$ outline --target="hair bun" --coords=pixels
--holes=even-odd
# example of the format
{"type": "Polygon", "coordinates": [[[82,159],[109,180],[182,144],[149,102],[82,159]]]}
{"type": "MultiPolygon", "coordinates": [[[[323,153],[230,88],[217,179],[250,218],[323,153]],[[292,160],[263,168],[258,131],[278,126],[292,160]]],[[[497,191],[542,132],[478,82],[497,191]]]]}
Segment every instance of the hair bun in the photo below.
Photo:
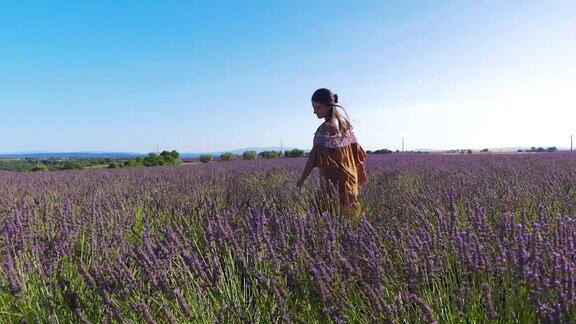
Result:
{"type": "Polygon", "coordinates": [[[333,95],[334,101],[334,103],[338,103],[338,95],[334,93],[333,95]]]}

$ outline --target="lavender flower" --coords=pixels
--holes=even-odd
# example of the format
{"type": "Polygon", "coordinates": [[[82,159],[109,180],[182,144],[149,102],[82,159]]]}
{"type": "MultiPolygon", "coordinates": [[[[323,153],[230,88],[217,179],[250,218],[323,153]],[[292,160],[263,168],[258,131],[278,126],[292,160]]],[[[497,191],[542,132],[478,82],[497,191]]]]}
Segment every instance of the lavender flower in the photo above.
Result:
{"type": "Polygon", "coordinates": [[[133,305],[134,309],[141,313],[141,314],[146,322],[146,323],[151,324],[156,324],[156,322],[152,316],[150,310],[143,300],[141,300],[141,301],[133,305]]]}
{"type": "Polygon", "coordinates": [[[409,297],[410,300],[417,305],[425,316],[428,323],[437,323],[437,321],[433,319],[433,314],[432,310],[428,304],[423,300],[414,294],[410,294],[409,297]]]}

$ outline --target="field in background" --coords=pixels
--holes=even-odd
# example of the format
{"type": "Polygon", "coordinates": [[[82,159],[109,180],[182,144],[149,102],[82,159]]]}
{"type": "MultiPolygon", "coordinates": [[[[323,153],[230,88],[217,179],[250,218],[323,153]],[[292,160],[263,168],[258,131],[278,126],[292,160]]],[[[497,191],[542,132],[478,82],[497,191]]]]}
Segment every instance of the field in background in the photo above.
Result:
{"type": "Polygon", "coordinates": [[[507,155],[371,155],[367,162],[368,182],[360,197],[366,218],[355,227],[339,217],[337,202],[323,208],[325,198],[316,191],[317,176],[311,177],[302,193],[294,189],[305,158],[244,161],[194,165],[125,169],[99,169],[42,173],[22,173],[0,172],[0,229],[2,233],[0,244],[0,320],[14,322],[20,321],[159,322],[300,321],[305,322],[428,321],[450,322],[495,320],[505,322],[564,321],[575,318],[575,247],[576,155],[563,153],[507,155]]]}

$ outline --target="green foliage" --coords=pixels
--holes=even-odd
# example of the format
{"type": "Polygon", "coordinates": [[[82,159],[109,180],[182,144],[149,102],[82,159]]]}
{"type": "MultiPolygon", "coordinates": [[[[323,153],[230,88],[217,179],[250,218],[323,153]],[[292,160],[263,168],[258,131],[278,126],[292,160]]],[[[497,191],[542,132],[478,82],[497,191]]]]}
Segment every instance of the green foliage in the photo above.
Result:
{"type": "Polygon", "coordinates": [[[154,153],[150,153],[143,159],[144,166],[155,166],[166,165],[167,163],[167,161],[161,156],[159,156],[154,153]]]}
{"type": "Polygon", "coordinates": [[[155,166],[170,165],[177,165],[182,163],[178,152],[174,150],[170,151],[162,151],[160,155],[154,153],[150,153],[144,157],[138,157],[124,162],[125,167],[155,166]]]}
{"type": "Polygon", "coordinates": [[[74,161],[67,161],[58,169],[63,170],[83,170],[85,166],[82,164],[78,162],[74,161]]]}
{"type": "Polygon", "coordinates": [[[112,163],[116,163],[119,167],[121,162],[122,161],[109,158],[102,159],[86,158],[45,158],[41,159],[33,158],[26,158],[22,159],[6,159],[4,160],[0,159],[0,170],[23,172],[50,171],[61,170],[81,170],[89,167],[110,165],[112,163]]]}
{"type": "Polygon", "coordinates": [[[387,149],[379,149],[381,150],[377,150],[373,152],[371,153],[373,154],[389,154],[394,153],[391,150],[387,149]]]}
{"type": "Polygon", "coordinates": [[[246,159],[256,159],[258,155],[256,151],[250,150],[252,151],[245,151],[243,154],[243,158],[246,159]]]}
{"type": "Polygon", "coordinates": [[[487,148],[483,149],[479,152],[485,153],[488,153],[489,151],[489,149],[487,148]]]}
{"type": "Polygon", "coordinates": [[[32,171],[36,172],[40,171],[41,172],[50,171],[49,167],[44,164],[40,163],[41,164],[38,164],[32,168],[32,171]]]}
{"type": "Polygon", "coordinates": [[[284,152],[284,156],[287,157],[300,157],[304,156],[304,151],[299,149],[293,149],[291,150],[287,150],[284,152]]]}
{"type": "Polygon", "coordinates": [[[143,165],[141,164],[137,161],[139,158],[135,159],[133,159],[125,161],[123,165],[125,167],[135,167],[143,165]]]}
{"type": "Polygon", "coordinates": [[[447,150],[446,153],[455,154],[472,154],[472,150],[468,149],[454,149],[452,150],[447,150]]]}
{"type": "Polygon", "coordinates": [[[28,163],[24,161],[19,161],[21,160],[15,161],[10,160],[6,161],[0,161],[0,170],[11,171],[15,171],[19,172],[30,171],[34,168],[35,164],[28,163]]]}
{"type": "Polygon", "coordinates": [[[220,160],[223,161],[227,161],[234,160],[236,157],[235,153],[227,152],[220,155],[220,160]]]}
{"type": "Polygon", "coordinates": [[[558,150],[554,145],[553,147],[549,147],[545,149],[542,147],[537,147],[539,148],[533,147],[531,147],[530,150],[526,150],[526,152],[556,152],[558,150]]]}
{"type": "Polygon", "coordinates": [[[207,163],[212,161],[213,159],[212,155],[210,154],[202,154],[201,156],[200,154],[199,160],[203,163],[207,163]]]}
{"type": "Polygon", "coordinates": [[[169,161],[173,161],[179,158],[179,153],[175,150],[171,150],[173,151],[162,151],[162,153],[160,155],[164,160],[169,161]]]}
{"type": "Polygon", "coordinates": [[[282,155],[282,153],[281,152],[273,151],[263,151],[258,154],[258,155],[262,157],[270,159],[271,158],[276,158],[282,155]]]}

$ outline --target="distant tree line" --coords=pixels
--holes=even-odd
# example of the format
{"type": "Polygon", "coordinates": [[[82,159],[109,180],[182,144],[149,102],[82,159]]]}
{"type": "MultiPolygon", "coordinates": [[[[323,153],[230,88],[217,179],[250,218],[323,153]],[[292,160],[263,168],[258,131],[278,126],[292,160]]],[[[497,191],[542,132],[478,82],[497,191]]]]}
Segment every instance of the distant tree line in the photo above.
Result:
{"type": "Polygon", "coordinates": [[[8,171],[23,172],[57,171],[62,170],[81,170],[93,167],[105,167],[112,159],[94,159],[84,158],[80,159],[58,158],[41,159],[33,158],[25,158],[23,159],[12,159],[0,160],[0,170],[8,171]]]}
{"type": "MultiPolygon", "coordinates": [[[[305,152],[300,149],[294,149],[290,150],[283,151],[266,150],[259,153],[253,150],[246,151],[242,153],[242,158],[246,160],[251,160],[255,159],[259,157],[269,159],[283,157],[300,157],[305,156],[305,152]]],[[[237,157],[234,153],[228,152],[220,154],[219,159],[221,161],[230,161],[236,159],[237,157]]],[[[211,154],[203,154],[199,156],[199,161],[205,163],[212,162],[216,158],[211,154]]]]}
{"type": "Polygon", "coordinates": [[[393,151],[388,149],[377,149],[379,150],[371,151],[369,150],[365,153],[370,154],[389,154],[393,153],[393,151]]]}
{"type": "Polygon", "coordinates": [[[406,151],[402,152],[399,150],[393,151],[389,149],[379,149],[374,151],[368,150],[365,152],[368,154],[390,154],[394,153],[417,154],[429,154],[429,152],[425,151],[406,151]]]}
{"type": "Polygon", "coordinates": [[[557,151],[557,149],[554,145],[553,147],[549,147],[545,149],[542,147],[537,147],[539,148],[533,147],[532,147],[528,150],[522,150],[520,149],[516,151],[519,152],[553,152],[557,151]]]}
{"type": "Polygon", "coordinates": [[[179,158],[179,154],[176,150],[168,151],[164,150],[159,155],[154,153],[150,153],[145,157],[139,157],[125,161],[123,164],[111,163],[109,164],[109,168],[116,168],[121,166],[128,167],[141,167],[143,166],[148,167],[152,166],[173,165],[178,165],[182,163],[181,159],[179,158]]]}
{"type": "Polygon", "coordinates": [[[280,157],[282,154],[282,152],[281,151],[277,151],[269,150],[271,151],[266,150],[268,151],[263,151],[257,154],[260,156],[260,157],[269,159],[274,158],[280,157]]]}
{"type": "Polygon", "coordinates": [[[136,167],[147,166],[170,165],[176,165],[182,163],[179,157],[179,153],[174,150],[172,151],[164,151],[160,154],[151,153],[144,157],[139,157],[132,159],[93,158],[95,159],[85,158],[78,159],[74,158],[60,158],[38,159],[33,158],[0,160],[0,170],[22,172],[36,172],[47,171],[70,170],[81,170],[89,168],[105,168],[136,167]]]}
{"type": "Polygon", "coordinates": [[[457,149],[453,150],[449,150],[445,152],[447,153],[452,154],[471,154],[474,152],[470,149],[457,149]]]}
{"type": "Polygon", "coordinates": [[[257,157],[257,152],[253,150],[249,151],[247,151],[243,152],[243,158],[246,159],[256,159],[257,157]]]}
{"type": "Polygon", "coordinates": [[[305,155],[304,151],[300,149],[294,149],[292,150],[288,150],[284,152],[284,156],[287,157],[301,157],[305,155]]]}

